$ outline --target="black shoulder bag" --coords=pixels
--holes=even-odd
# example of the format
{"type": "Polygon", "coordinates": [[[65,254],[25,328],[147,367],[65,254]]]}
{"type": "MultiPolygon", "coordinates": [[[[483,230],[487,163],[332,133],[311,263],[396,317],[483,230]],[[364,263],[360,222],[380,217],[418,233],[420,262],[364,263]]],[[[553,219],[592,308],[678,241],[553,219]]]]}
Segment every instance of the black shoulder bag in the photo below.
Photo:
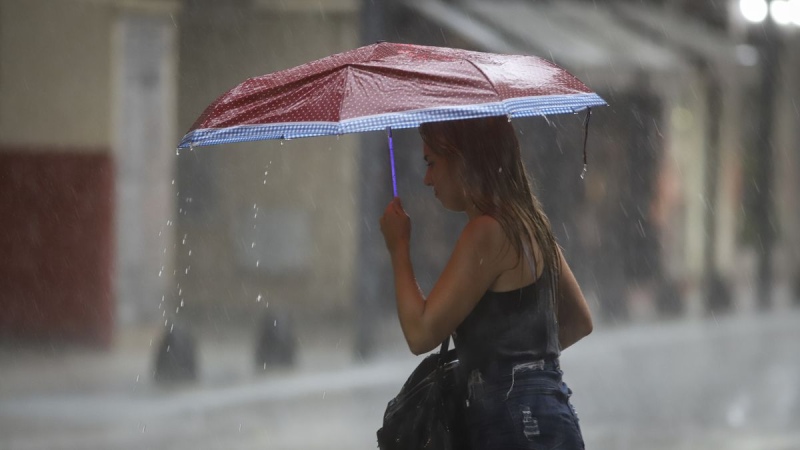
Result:
{"type": "Polygon", "coordinates": [[[427,356],[411,374],[395,398],[389,401],[383,419],[383,426],[377,432],[379,450],[407,450],[411,449],[454,450],[465,448],[467,435],[464,414],[465,397],[457,379],[456,369],[459,363],[454,349],[448,351],[450,336],[442,343],[439,353],[427,356]]]}

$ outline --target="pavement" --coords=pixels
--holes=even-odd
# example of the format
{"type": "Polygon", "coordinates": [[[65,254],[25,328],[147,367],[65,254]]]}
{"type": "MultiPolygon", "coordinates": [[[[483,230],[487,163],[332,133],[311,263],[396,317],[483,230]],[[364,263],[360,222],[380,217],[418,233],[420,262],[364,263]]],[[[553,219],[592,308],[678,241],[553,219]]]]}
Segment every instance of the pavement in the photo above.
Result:
{"type": "MultiPolygon", "coordinates": [[[[298,358],[293,368],[257,368],[252,360],[253,346],[251,329],[237,327],[199,333],[200,374],[197,382],[164,386],[152,382],[154,349],[164,329],[160,326],[123,328],[109,352],[65,347],[0,346],[0,450],[57,449],[343,449],[376,448],[375,434],[387,403],[420,359],[408,353],[395,320],[379,325],[378,354],[366,360],[353,355],[352,331],[344,324],[304,323],[298,328],[298,358]]],[[[565,379],[575,393],[572,401],[579,413],[588,449],[800,449],[800,310],[784,307],[770,313],[747,312],[721,317],[658,321],[613,326],[598,324],[593,335],[562,354],[565,379]]]]}

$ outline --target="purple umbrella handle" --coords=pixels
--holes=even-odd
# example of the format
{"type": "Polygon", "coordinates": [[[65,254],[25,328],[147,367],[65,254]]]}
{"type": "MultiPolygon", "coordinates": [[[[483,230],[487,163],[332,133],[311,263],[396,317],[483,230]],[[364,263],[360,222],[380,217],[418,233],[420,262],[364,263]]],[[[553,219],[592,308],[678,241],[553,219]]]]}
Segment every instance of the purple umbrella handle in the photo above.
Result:
{"type": "Polygon", "coordinates": [[[394,197],[398,197],[397,184],[396,177],[395,160],[393,148],[393,143],[391,127],[387,127],[387,133],[390,159],[392,180],[393,194],[394,197]]]}

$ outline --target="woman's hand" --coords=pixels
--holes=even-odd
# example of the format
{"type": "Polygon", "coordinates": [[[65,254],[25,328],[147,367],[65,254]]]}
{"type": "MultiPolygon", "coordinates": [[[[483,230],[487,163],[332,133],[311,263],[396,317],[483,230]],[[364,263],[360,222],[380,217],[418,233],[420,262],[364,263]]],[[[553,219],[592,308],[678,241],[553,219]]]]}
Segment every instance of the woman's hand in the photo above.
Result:
{"type": "Polygon", "coordinates": [[[388,205],[383,215],[380,220],[380,225],[388,251],[393,254],[397,249],[408,245],[410,241],[411,224],[410,219],[404,210],[399,197],[395,197],[388,205]]]}

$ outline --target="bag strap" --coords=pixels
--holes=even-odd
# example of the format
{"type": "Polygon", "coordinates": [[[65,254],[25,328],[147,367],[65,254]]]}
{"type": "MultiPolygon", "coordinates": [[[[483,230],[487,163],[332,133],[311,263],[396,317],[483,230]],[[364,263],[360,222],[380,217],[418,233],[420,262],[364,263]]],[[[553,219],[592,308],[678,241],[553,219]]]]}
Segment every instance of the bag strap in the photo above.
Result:
{"type": "Polygon", "coordinates": [[[439,352],[437,360],[437,366],[441,368],[444,364],[445,360],[445,356],[448,350],[450,341],[450,336],[448,335],[442,343],[439,352]]]}

